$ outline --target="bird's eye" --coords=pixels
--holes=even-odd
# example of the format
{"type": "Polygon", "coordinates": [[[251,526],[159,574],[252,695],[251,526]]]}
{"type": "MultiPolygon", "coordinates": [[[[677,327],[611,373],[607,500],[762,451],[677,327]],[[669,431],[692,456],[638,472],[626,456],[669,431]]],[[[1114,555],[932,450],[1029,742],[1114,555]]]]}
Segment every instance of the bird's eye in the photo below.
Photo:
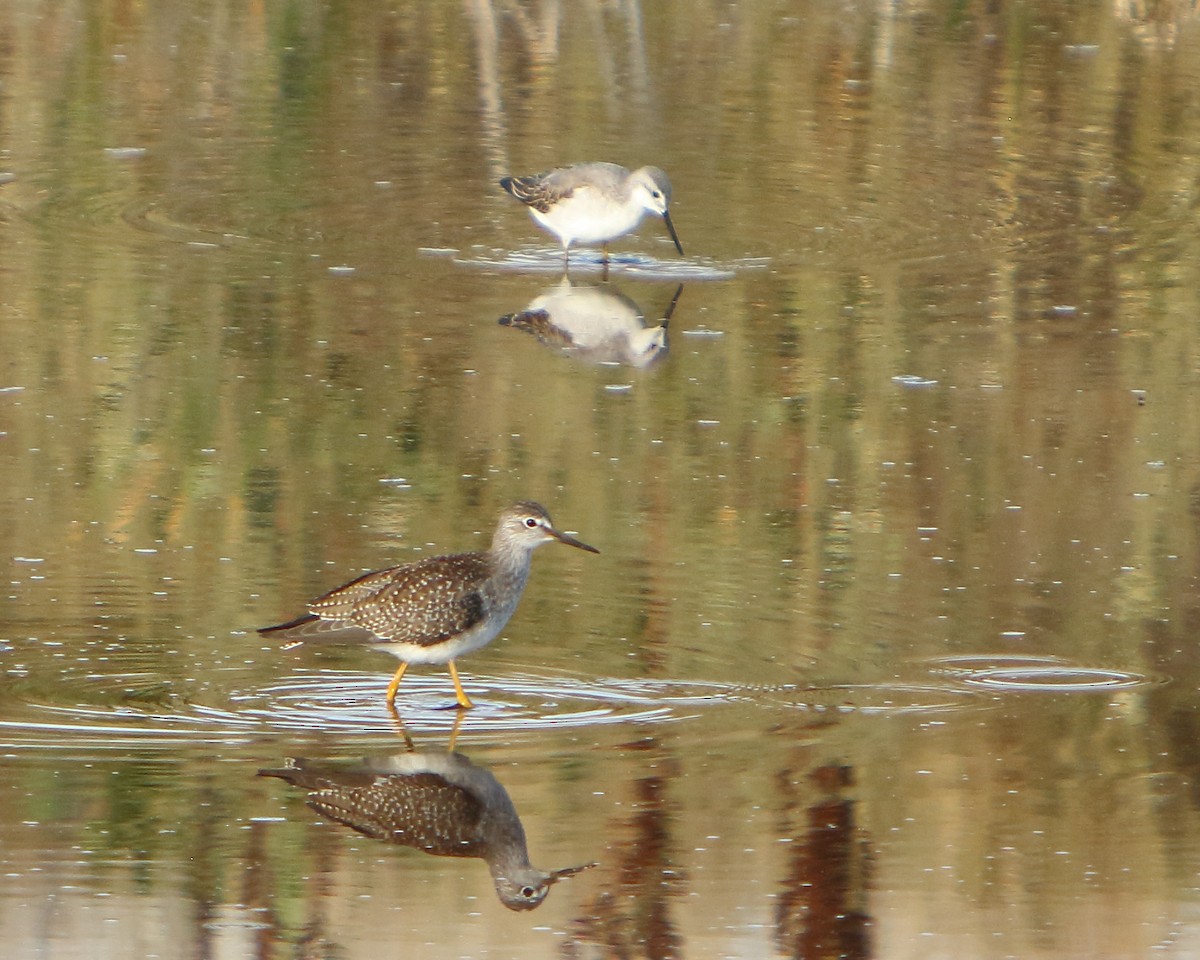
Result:
{"type": "Polygon", "coordinates": [[[651,194],[654,199],[661,199],[662,195],[659,191],[655,190],[651,194]]]}
{"type": "Polygon", "coordinates": [[[525,519],[525,525],[529,528],[535,528],[539,525],[535,518],[530,517],[525,519]]]}
{"type": "Polygon", "coordinates": [[[530,886],[526,886],[521,889],[521,894],[524,898],[529,899],[533,898],[536,892],[534,888],[530,886]]]}

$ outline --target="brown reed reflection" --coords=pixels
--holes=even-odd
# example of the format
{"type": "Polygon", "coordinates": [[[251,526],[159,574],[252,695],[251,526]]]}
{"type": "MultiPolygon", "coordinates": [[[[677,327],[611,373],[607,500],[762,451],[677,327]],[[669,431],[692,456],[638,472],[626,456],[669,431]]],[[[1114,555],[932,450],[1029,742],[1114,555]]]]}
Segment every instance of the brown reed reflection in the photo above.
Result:
{"type": "MultiPolygon", "coordinates": [[[[819,795],[804,807],[803,819],[792,842],[792,854],[776,907],[776,946],[784,955],[801,960],[829,957],[863,960],[871,955],[866,897],[870,854],[855,822],[854,801],[845,794],[853,785],[853,769],[845,765],[827,765],[814,769],[806,778],[819,795]]],[[[783,796],[795,795],[799,787],[785,771],[781,776],[783,796]]]]}
{"type": "Polygon", "coordinates": [[[280,934],[278,917],[274,909],[272,897],[275,879],[272,872],[268,852],[269,825],[258,819],[249,824],[243,858],[245,867],[241,882],[240,902],[259,920],[250,938],[253,957],[270,957],[273,946],[280,934]]]}
{"type": "Polygon", "coordinates": [[[352,764],[289,758],[284,768],[259,770],[259,775],[279,778],[309,791],[306,802],[312,809],[369,837],[417,849],[435,856],[477,858],[486,861],[499,899],[509,909],[520,911],[540,907],[553,883],[592,867],[593,863],[544,871],[530,864],[524,828],[509,795],[492,773],[457,752],[409,750],[352,764]]]}
{"type": "Polygon", "coordinates": [[[644,957],[648,960],[669,960],[682,956],[683,937],[670,912],[671,899],[681,894],[686,878],[673,857],[672,826],[676,816],[669,794],[670,783],[679,776],[678,760],[662,748],[658,740],[652,738],[630,745],[630,749],[649,752],[650,774],[633,781],[635,815],[613,833],[623,838],[614,842],[617,858],[612,876],[597,896],[584,905],[560,951],[564,958],[582,957],[584,944],[597,948],[596,956],[616,958],[644,957]]]}
{"type": "Polygon", "coordinates": [[[584,361],[594,363],[615,363],[647,369],[661,360],[667,352],[667,328],[684,287],[679,284],[659,324],[648,326],[640,306],[609,282],[593,284],[576,283],[565,275],[562,280],[536,297],[524,311],[499,317],[498,324],[531,334],[542,344],[584,361]]]}

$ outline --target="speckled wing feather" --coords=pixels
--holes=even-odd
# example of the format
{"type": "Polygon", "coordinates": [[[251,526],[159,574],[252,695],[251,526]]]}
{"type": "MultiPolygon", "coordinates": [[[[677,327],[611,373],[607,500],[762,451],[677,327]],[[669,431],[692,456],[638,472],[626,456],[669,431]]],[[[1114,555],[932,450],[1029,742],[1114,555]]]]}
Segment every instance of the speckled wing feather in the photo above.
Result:
{"type": "Polygon", "coordinates": [[[371,787],[324,789],[310,794],[306,802],[321,814],[338,821],[367,836],[420,849],[432,854],[444,856],[484,856],[484,849],[479,827],[483,812],[480,802],[467,791],[434,774],[424,773],[411,775],[379,777],[371,787]]]}
{"type": "MultiPolygon", "coordinates": [[[[329,625],[328,639],[344,640],[347,628],[365,631],[376,641],[409,643],[421,646],[430,646],[465,632],[485,618],[485,601],[478,588],[490,572],[484,554],[472,553],[429,558],[409,564],[369,573],[326,594],[309,604],[310,614],[329,625]]],[[[311,631],[313,639],[320,639],[320,630],[311,631]]]]}
{"type": "Polygon", "coordinates": [[[554,175],[558,170],[545,173],[522,177],[507,177],[500,180],[501,186],[515,198],[542,213],[548,212],[558,201],[572,195],[574,189],[572,185],[563,185],[554,175]]]}

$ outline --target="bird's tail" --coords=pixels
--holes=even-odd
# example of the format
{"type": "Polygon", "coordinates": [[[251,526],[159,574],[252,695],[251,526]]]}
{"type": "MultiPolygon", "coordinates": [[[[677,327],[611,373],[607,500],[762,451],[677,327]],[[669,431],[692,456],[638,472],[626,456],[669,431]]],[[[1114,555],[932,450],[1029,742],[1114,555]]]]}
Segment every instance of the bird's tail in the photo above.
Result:
{"type": "Polygon", "coordinates": [[[287,650],[304,643],[310,632],[309,626],[319,620],[318,616],[311,614],[307,614],[288,622],[257,629],[260,635],[274,637],[288,641],[282,645],[281,649],[287,650]]]}
{"type": "Polygon", "coordinates": [[[258,629],[260,635],[269,636],[286,641],[280,649],[287,650],[306,642],[358,643],[368,644],[381,642],[382,638],[365,628],[340,620],[328,619],[310,613],[288,622],[258,629]]]}

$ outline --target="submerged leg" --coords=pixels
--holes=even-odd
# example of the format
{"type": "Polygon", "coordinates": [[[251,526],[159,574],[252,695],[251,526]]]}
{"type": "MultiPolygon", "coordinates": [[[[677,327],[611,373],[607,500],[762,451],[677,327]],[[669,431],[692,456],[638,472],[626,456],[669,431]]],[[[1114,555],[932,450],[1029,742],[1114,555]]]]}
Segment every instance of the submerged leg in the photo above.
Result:
{"type": "Polygon", "coordinates": [[[474,705],[462,687],[454,660],[450,660],[448,664],[450,673],[455,687],[457,701],[462,709],[471,709],[474,705]]]}
{"type": "Polygon", "coordinates": [[[387,689],[386,702],[389,707],[393,707],[397,692],[402,679],[409,664],[406,662],[402,662],[393,677],[387,689]]]}

